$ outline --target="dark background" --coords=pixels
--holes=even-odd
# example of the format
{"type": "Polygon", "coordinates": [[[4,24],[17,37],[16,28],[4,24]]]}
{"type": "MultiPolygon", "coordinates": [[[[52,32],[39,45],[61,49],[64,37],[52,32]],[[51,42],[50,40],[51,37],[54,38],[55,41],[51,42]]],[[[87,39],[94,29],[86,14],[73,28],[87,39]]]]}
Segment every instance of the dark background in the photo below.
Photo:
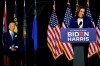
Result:
{"type": "MultiPolygon", "coordinates": [[[[37,0],[37,12],[38,28],[38,43],[39,41],[38,47],[38,51],[35,52],[33,47],[33,43],[31,37],[32,30],[32,26],[34,14],[34,0],[25,0],[26,2],[26,12],[27,20],[26,18],[27,22],[27,46],[26,51],[27,49],[26,54],[26,62],[27,66],[34,66],[32,65],[36,64],[36,66],[59,66],[57,65],[64,66],[69,66],[70,64],[70,60],[69,62],[67,58],[66,58],[64,54],[60,56],[57,60],[54,60],[54,59],[50,50],[47,45],[47,29],[50,17],[52,10],[53,0],[37,0]]],[[[56,4],[56,11],[59,23],[60,23],[60,26],[63,20],[64,16],[67,6],[67,0],[55,0],[56,4]]],[[[22,28],[23,22],[23,8],[24,0],[17,0],[15,1],[17,1],[17,8],[18,24],[18,28],[19,32],[18,32],[21,38],[23,35],[23,30],[22,32],[23,26],[22,28]]],[[[100,5],[99,0],[90,0],[90,8],[95,24],[97,23],[98,18],[100,11],[100,5]]],[[[8,0],[7,1],[7,23],[11,22],[12,20],[13,22],[14,16],[13,18],[14,10],[14,2],[15,0],[8,0]]],[[[2,37],[2,30],[3,16],[4,4],[4,0],[0,0],[0,37],[2,37]]],[[[96,54],[90,58],[89,61],[92,64],[90,65],[94,64],[98,64],[94,66],[99,66],[100,60],[97,54],[96,54]]],[[[75,9],[76,5],[76,0],[70,0],[70,3],[73,16],[74,16],[75,9]]],[[[0,60],[3,61],[2,58],[3,52],[2,45],[2,41],[0,41],[0,60]]],[[[86,7],[86,0],[79,0],[79,5],[86,7]]],[[[0,62],[0,64],[2,64],[2,62],[0,62]]],[[[22,39],[21,41],[23,42],[22,39]]],[[[3,65],[0,65],[1,66],[3,65]]]]}

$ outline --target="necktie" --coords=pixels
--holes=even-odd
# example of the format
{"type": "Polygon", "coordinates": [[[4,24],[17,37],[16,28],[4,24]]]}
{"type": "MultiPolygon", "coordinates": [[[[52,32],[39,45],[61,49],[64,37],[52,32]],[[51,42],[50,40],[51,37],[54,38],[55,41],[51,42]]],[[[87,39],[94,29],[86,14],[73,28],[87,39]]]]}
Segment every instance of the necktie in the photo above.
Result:
{"type": "Polygon", "coordinates": [[[13,41],[14,35],[13,31],[11,34],[11,35],[13,41]]]}
{"type": "MultiPolygon", "coordinates": [[[[14,38],[14,33],[12,32],[11,31],[12,42],[14,38]]],[[[11,47],[14,48],[14,44],[13,43],[11,47]]]]}

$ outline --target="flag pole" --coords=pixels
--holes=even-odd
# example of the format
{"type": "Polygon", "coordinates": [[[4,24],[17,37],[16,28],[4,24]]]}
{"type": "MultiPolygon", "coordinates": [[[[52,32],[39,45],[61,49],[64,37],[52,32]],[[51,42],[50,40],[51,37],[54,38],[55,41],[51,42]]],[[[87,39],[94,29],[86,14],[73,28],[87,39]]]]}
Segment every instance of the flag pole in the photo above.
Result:
{"type": "Polygon", "coordinates": [[[76,12],[79,6],[78,0],[76,0],[76,10],[74,16],[76,16],[76,12]]]}
{"type": "Polygon", "coordinates": [[[22,61],[24,61],[24,65],[26,66],[26,45],[27,41],[26,43],[27,39],[25,39],[27,36],[26,32],[27,34],[26,29],[26,25],[25,24],[26,20],[26,16],[25,12],[26,14],[25,9],[25,0],[24,1],[24,18],[23,27],[24,25],[23,30],[24,42],[24,47],[25,55],[24,53],[25,57],[24,55],[25,60],[22,61]]]}
{"type": "Polygon", "coordinates": [[[70,4],[69,0],[68,0],[67,5],[71,5],[70,4]]]}
{"type": "Polygon", "coordinates": [[[7,65],[8,63],[8,57],[4,55],[4,51],[3,49],[4,49],[3,37],[3,33],[6,32],[7,32],[7,11],[6,0],[4,0],[4,8],[3,19],[3,23],[2,36],[2,41],[1,48],[3,51],[3,53],[2,51],[3,55],[2,53],[1,55],[3,60],[2,64],[3,63],[2,65],[7,65]],[[5,58],[6,60],[7,61],[4,60],[5,58]]]}
{"type": "MultiPolygon", "coordinates": [[[[87,0],[86,6],[89,7],[89,0],[87,0]]],[[[87,55],[88,61],[88,66],[89,66],[89,59],[87,55]]]]}
{"type": "MultiPolygon", "coordinates": [[[[67,5],[70,6],[70,4],[69,0],[68,0],[67,5]]],[[[70,66],[69,63],[69,59],[68,62],[68,66],[70,66]]],[[[68,29],[68,26],[67,27],[68,29]]]]}
{"type": "Polygon", "coordinates": [[[77,0],[76,7],[80,6],[79,5],[78,0],[77,0]]]}
{"type": "MultiPolygon", "coordinates": [[[[53,9],[54,13],[56,11],[55,6],[55,0],[54,0],[53,9]]],[[[56,66],[56,60],[54,58],[54,66],[56,66]]]]}
{"type": "MultiPolygon", "coordinates": [[[[100,19],[100,13],[99,15],[97,25],[99,27],[100,27],[99,23],[100,25],[99,19],[100,21],[99,17],[100,19]]],[[[98,47],[98,53],[97,53],[100,59],[100,51],[98,47]]],[[[98,39],[98,41],[99,41],[99,40],[98,39]]]]}
{"type": "MultiPolygon", "coordinates": [[[[36,0],[35,0],[34,5],[34,17],[36,20],[37,15],[36,10],[36,0]]],[[[34,66],[38,66],[36,64],[36,51],[37,51],[34,46],[34,59],[35,61],[34,66]]]]}
{"type": "Polygon", "coordinates": [[[89,0],[87,0],[86,6],[87,5],[89,8],[89,0]]]}

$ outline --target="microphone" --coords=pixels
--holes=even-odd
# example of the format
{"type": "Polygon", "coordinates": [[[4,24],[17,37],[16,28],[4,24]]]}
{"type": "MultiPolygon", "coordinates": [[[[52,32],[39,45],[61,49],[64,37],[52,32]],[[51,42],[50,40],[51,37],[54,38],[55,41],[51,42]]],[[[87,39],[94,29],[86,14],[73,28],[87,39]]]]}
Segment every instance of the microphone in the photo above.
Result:
{"type": "Polygon", "coordinates": [[[82,23],[82,21],[80,21],[79,26],[80,27],[82,23]]]}

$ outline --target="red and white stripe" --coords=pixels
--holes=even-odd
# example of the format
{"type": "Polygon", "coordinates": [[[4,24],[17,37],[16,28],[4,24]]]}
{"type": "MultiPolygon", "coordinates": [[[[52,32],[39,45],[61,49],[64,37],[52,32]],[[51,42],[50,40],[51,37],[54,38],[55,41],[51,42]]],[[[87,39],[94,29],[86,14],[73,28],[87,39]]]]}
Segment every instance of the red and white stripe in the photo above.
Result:
{"type": "Polygon", "coordinates": [[[53,55],[54,59],[57,59],[63,52],[60,46],[60,42],[61,44],[60,39],[60,26],[59,25],[55,25],[57,26],[52,29],[49,25],[48,27],[47,34],[48,34],[47,38],[48,46],[50,49],[53,55]]]}
{"type": "MultiPolygon", "coordinates": [[[[88,50],[88,58],[92,56],[93,55],[98,52],[98,46],[97,42],[90,42],[90,44],[88,50]]],[[[94,22],[92,22],[94,27],[95,27],[95,26],[94,22]]]]}
{"type": "Polygon", "coordinates": [[[92,56],[93,55],[98,52],[98,44],[95,42],[91,42],[89,46],[88,53],[88,58],[92,56]]]}
{"type": "Polygon", "coordinates": [[[96,34],[98,47],[98,54],[100,58],[100,30],[97,26],[96,28],[96,34]]]}
{"type": "MultiPolygon", "coordinates": [[[[62,44],[61,45],[62,49],[63,49],[65,54],[69,61],[70,60],[74,59],[74,54],[73,50],[72,45],[71,43],[64,43],[62,44]]],[[[62,28],[66,28],[65,24],[63,22],[62,24],[62,28]]]]}

